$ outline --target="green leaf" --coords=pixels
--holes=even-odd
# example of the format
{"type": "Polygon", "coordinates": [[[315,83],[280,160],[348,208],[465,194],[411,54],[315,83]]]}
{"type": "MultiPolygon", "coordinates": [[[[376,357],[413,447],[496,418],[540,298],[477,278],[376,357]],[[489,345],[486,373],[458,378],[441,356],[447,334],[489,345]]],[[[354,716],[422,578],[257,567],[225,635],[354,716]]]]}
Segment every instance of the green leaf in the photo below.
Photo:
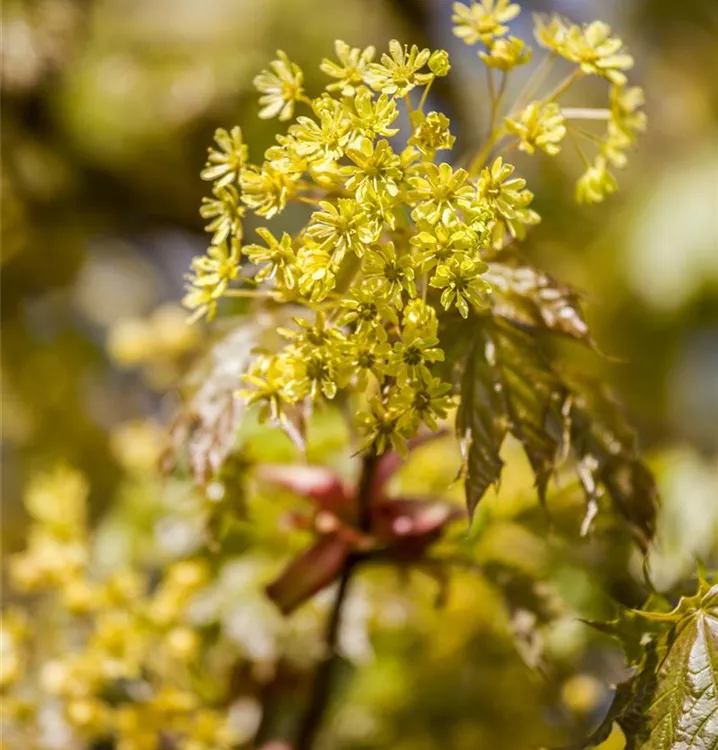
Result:
{"type": "Polygon", "coordinates": [[[643,659],[634,676],[619,686],[608,714],[594,734],[580,748],[595,747],[606,738],[614,721],[618,723],[626,736],[626,750],[716,750],[718,746],[718,584],[703,584],[697,596],[684,598],[671,614],[674,624],[663,635],[650,640],[645,647],[643,659]]]}

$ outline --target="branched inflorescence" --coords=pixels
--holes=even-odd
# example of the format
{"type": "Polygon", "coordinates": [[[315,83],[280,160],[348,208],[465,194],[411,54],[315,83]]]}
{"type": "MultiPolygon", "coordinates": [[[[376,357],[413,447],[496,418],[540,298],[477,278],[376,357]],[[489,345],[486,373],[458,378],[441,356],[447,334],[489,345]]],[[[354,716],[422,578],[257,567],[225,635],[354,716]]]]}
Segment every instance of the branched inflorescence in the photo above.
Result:
{"type": "Polygon", "coordinates": [[[453,405],[452,385],[438,377],[435,364],[445,358],[437,337],[440,316],[455,309],[464,319],[486,309],[492,291],[484,276],[487,258],[540,220],[531,206],[533,195],[503,156],[516,145],[522,152],[556,155],[568,135],[587,167],[576,188],[579,201],[600,201],[616,188],[609,166],[623,167],[626,151],[644,127],[641,90],[627,87],[625,72],[633,61],[605,24],[596,22],[582,28],[557,17],[536,20],[535,37],[549,53],[540,73],[562,58],[573,64],[572,72],[545,96],[535,94],[545,76],[533,75],[512,108],[501,111],[508,74],[531,59],[531,47],[507,33],[520,8],[508,0],[486,0],[454,6],[454,33],[468,45],[480,45],[478,55],[487,68],[491,131],[478,153],[465,158],[451,153],[455,143],[447,116],[430,110],[428,93],[435,78],[449,74],[448,53],[390,42],[389,53],[377,58],[374,48],[355,49],[337,40],[335,60],[324,60],[319,68],[330,78],[325,91],[313,99],[305,95],[303,71],[282,52],[254,81],[261,94],[259,117],[291,122],[258,164],[250,164],[240,129],[218,130],[202,177],[213,183],[213,196],[201,208],[213,240],[207,254],[194,260],[186,303],[195,317],[213,317],[222,296],[266,297],[308,311],[291,328],[280,330],[287,343],[279,352],[258,355],[246,377],[245,399],[260,406],[264,417],[286,425],[291,408],[335,398],[341,390],[357,399],[357,420],[367,448],[400,450],[423,423],[434,428],[453,405]],[[292,201],[309,206],[307,224],[293,235],[261,226],[256,242],[244,243],[242,220],[246,211],[270,221],[292,201]],[[611,84],[609,106],[604,109],[562,109],[558,100],[582,76],[601,76],[611,84]],[[608,122],[604,137],[571,124],[579,119],[608,122]],[[581,138],[597,150],[594,159],[588,159],[578,142],[581,138]]]}

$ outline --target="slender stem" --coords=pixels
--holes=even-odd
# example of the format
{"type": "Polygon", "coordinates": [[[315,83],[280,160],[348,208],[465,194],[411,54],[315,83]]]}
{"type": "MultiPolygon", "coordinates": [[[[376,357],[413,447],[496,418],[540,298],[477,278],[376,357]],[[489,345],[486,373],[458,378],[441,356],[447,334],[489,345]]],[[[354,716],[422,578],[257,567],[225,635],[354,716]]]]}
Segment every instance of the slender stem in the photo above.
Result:
{"type": "MultiPolygon", "coordinates": [[[[495,84],[494,80],[493,69],[487,65],[485,68],[486,72],[489,97],[491,108],[491,122],[493,122],[495,112],[496,100],[495,84]]],[[[494,129],[491,126],[490,132],[494,129]]]]}
{"type": "Polygon", "coordinates": [[[564,94],[583,74],[580,68],[577,68],[568,76],[545,98],[546,102],[550,102],[554,101],[564,94]]]}
{"type": "MultiPolygon", "coordinates": [[[[352,577],[361,557],[353,556],[346,561],[341,573],[338,589],[326,627],[324,636],[325,654],[319,663],[315,674],[308,706],[302,719],[296,741],[293,750],[311,750],[319,731],[330,702],[333,679],[339,659],[337,647],[342,620],[343,611],[352,577]]],[[[378,458],[373,451],[364,457],[357,493],[358,527],[363,531],[369,531],[371,523],[371,504],[372,489],[378,458]]]]}
{"type": "Polygon", "coordinates": [[[517,147],[519,143],[516,139],[508,143],[497,153],[496,158],[503,157],[508,153],[517,147]]]}
{"type": "Polygon", "coordinates": [[[418,110],[422,111],[427,99],[430,90],[435,78],[432,78],[426,86],[422,94],[422,96],[418,105],[418,110]]]}
{"type": "Polygon", "coordinates": [[[561,110],[565,118],[570,119],[597,120],[609,120],[611,116],[611,110],[604,108],[571,108],[565,107],[561,110]]]}
{"type": "Polygon", "coordinates": [[[531,99],[534,94],[540,87],[543,83],[551,70],[556,59],[556,54],[554,53],[545,57],[529,77],[525,85],[519,94],[514,105],[511,109],[513,111],[520,111],[531,99]]]}
{"type": "Polygon", "coordinates": [[[492,149],[505,135],[505,128],[498,125],[502,102],[504,97],[508,80],[508,75],[503,73],[502,79],[498,92],[495,89],[492,69],[488,68],[489,93],[491,102],[491,121],[489,134],[483,146],[471,162],[468,171],[473,176],[479,173],[492,149]]]}
{"type": "Polygon", "coordinates": [[[604,139],[596,134],[589,131],[583,128],[570,124],[567,126],[567,130],[571,131],[599,145],[603,145],[604,139]]]}
{"type": "Polygon", "coordinates": [[[585,167],[588,168],[590,167],[590,162],[581,148],[574,135],[572,129],[568,128],[567,133],[568,137],[571,142],[576,150],[585,167]]]}
{"type": "Polygon", "coordinates": [[[405,102],[407,109],[407,113],[409,118],[410,124],[411,122],[411,117],[414,111],[412,106],[410,96],[408,92],[404,97],[405,102]]]}
{"type": "Polygon", "coordinates": [[[505,129],[502,127],[494,130],[493,134],[487,141],[471,162],[468,170],[471,176],[475,176],[480,172],[493,147],[501,140],[505,134],[505,129]]]}
{"type": "Polygon", "coordinates": [[[224,291],[223,296],[229,297],[254,298],[273,298],[275,293],[268,291],[241,289],[228,289],[224,291]]]}

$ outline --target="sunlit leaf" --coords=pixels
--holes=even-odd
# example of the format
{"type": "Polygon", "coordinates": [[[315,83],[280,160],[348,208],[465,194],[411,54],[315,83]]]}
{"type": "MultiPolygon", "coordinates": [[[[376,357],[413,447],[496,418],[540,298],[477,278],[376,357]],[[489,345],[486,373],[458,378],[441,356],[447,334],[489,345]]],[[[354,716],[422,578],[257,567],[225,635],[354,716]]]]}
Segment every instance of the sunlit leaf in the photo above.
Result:
{"type": "Polygon", "coordinates": [[[491,262],[484,277],[492,286],[492,313],[520,328],[531,331],[546,330],[562,334],[591,344],[589,329],[582,313],[579,296],[572,288],[560,284],[549,275],[525,263],[491,262]]]}
{"type": "Polygon", "coordinates": [[[595,747],[607,737],[615,720],[626,735],[626,750],[714,750],[718,745],[718,584],[704,585],[696,596],[682,599],[674,611],[660,618],[674,621],[669,630],[659,637],[649,641],[645,647],[642,661],[634,676],[617,688],[613,703],[605,719],[593,735],[580,748],[595,747]]]}
{"type": "Polygon", "coordinates": [[[235,444],[239,425],[245,410],[244,402],[237,393],[243,386],[242,378],[252,360],[255,347],[265,343],[265,338],[274,334],[277,326],[289,316],[288,312],[271,314],[267,312],[245,319],[214,343],[186,377],[183,400],[170,431],[170,446],[165,459],[165,465],[170,468],[183,461],[187,462],[196,481],[205,482],[219,471],[235,444]]]}

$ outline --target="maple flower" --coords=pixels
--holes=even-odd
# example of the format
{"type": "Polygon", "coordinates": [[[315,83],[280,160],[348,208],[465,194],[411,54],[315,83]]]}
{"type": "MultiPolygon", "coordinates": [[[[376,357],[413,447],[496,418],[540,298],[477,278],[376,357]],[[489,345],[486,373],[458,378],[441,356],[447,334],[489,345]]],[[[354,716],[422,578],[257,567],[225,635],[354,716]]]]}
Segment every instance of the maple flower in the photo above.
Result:
{"type": "Polygon", "coordinates": [[[608,170],[606,160],[603,156],[599,155],[578,180],[576,186],[576,198],[579,203],[595,203],[602,202],[608,196],[616,191],[617,185],[615,178],[608,170]]]}
{"type": "Polygon", "coordinates": [[[241,129],[237,125],[229,131],[220,128],[215,131],[214,140],[220,149],[209,148],[207,164],[200,174],[201,178],[208,181],[215,181],[215,189],[220,189],[238,181],[240,171],[246,162],[248,153],[247,147],[243,142],[241,129]]]}
{"type": "Polygon", "coordinates": [[[248,371],[243,375],[243,379],[251,388],[239,390],[239,395],[243,397],[248,406],[258,405],[260,409],[259,414],[260,422],[269,419],[275,422],[279,421],[285,405],[294,402],[289,386],[292,376],[292,371],[287,353],[283,353],[270,357],[261,355],[253,362],[248,371]]]}
{"type": "Polygon", "coordinates": [[[299,282],[299,291],[308,298],[310,302],[316,303],[325,299],[335,287],[337,266],[332,259],[332,255],[329,251],[316,247],[306,246],[298,256],[298,266],[300,275],[299,282]]]}
{"type": "Polygon", "coordinates": [[[494,40],[489,47],[488,52],[480,51],[477,54],[488,67],[498,69],[504,72],[508,72],[514,68],[529,62],[531,58],[531,49],[522,40],[512,36],[507,37],[494,40]]]}
{"type": "Polygon", "coordinates": [[[357,200],[364,201],[370,191],[377,195],[386,194],[391,197],[396,197],[399,192],[398,184],[403,176],[400,158],[393,150],[387,140],[381,139],[374,146],[368,138],[362,137],[348,148],[346,154],[355,166],[346,166],[340,171],[347,177],[346,184],[346,189],[355,191],[357,200]]]}
{"type": "Polygon", "coordinates": [[[399,310],[403,305],[402,293],[406,292],[410,296],[416,296],[415,275],[413,265],[413,261],[410,254],[398,254],[394,242],[389,242],[382,245],[373,247],[367,251],[364,264],[364,275],[367,281],[372,282],[376,279],[378,292],[390,301],[399,310]]]}
{"type": "Polygon", "coordinates": [[[456,222],[450,225],[437,224],[433,225],[427,222],[422,222],[419,226],[420,231],[411,239],[411,244],[421,250],[418,259],[422,272],[427,272],[437,265],[446,261],[458,253],[464,253],[478,250],[479,244],[479,235],[462,222],[456,222]]]}
{"type": "Polygon", "coordinates": [[[383,54],[380,63],[374,63],[367,66],[366,81],[374,90],[397,97],[403,97],[414,88],[429,83],[433,77],[433,73],[422,73],[418,72],[428,63],[431,53],[428,49],[420,50],[415,44],[410,47],[392,39],[389,44],[390,55],[383,54]]]}
{"type": "Polygon", "coordinates": [[[453,305],[457,308],[462,317],[467,318],[471,307],[480,309],[486,306],[486,296],[490,289],[489,285],[481,276],[489,268],[484,262],[467,257],[461,258],[455,257],[437,267],[436,271],[430,282],[431,287],[442,289],[441,304],[446,311],[453,305]]]}
{"type": "Polygon", "coordinates": [[[342,299],[339,303],[342,309],[337,321],[339,325],[355,324],[357,333],[365,333],[379,330],[382,322],[398,324],[397,314],[389,299],[382,292],[382,281],[378,278],[366,279],[361,285],[352,289],[348,298],[342,299]]]}
{"type": "Polygon", "coordinates": [[[205,227],[205,231],[214,233],[210,243],[214,245],[223,243],[230,235],[241,241],[243,234],[243,226],[242,221],[245,211],[244,207],[240,204],[239,193],[233,184],[222,187],[213,186],[213,198],[203,197],[200,212],[202,218],[211,219],[210,223],[205,227]]]}
{"type": "Polygon", "coordinates": [[[425,220],[432,224],[440,222],[448,224],[455,220],[457,210],[466,206],[475,195],[475,189],[469,182],[469,173],[463,169],[453,170],[450,164],[443,163],[438,166],[432,163],[426,163],[423,176],[410,177],[409,182],[413,189],[412,198],[417,201],[417,205],[412,212],[412,216],[416,221],[425,220]]]}
{"type": "Polygon", "coordinates": [[[455,400],[451,394],[452,388],[451,384],[444,381],[437,377],[419,379],[416,384],[406,385],[400,390],[396,403],[404,405],[405,409],[404,415],[400,418],[400,422],[410,424],[414,431],[420,423],[425,423],[433,432],[438,432],[440,428],[438,421],[446,419],[451,408],[455,406],[455,400]]]}
{"type": "Polygon", "coordinates": [[[391,408],[386,405],[377,397],[373,397],[369,403],[369,410],[360,412],[357,419],[359,428],[364,434],[364,439],[361,445],[362,450],[373,448],[379,455],[391,449],[401,455],[406,455],[409,432],[409,426],[404,424],[400,425],[399,420],[403,413],[391,408]]]}
{"type": "Polygon", "coordinates": [[[537,148],[552,156],[560,151],[560,143],[566,134],[565,119],[558,104],[554,102],[543,103],[539,102],[532,102],[523,109],[517,118],[506,117],[504,121],[507,131],[519,138],[519,149],[532,155],[537,148]]]}
{"type": "Polygon", "coordinates": [[[294,289],[296,282],[296,256],[292,246],[292,237],[285,232],[279,241],[275,238],[271,231],[265,228],[257,228],[257,233],[266,243],[267,247],[256,244],[247,245],[243,248],[243,252],[251,262],[258,264],[266,264],[255,275],[256,281],[262,281],[266,279],[276,279],[278,284],[288,289],[294,289]]]}
{"type": "Polygon", "coordinates": [[[355,113],[352,117],[354,129],[359,133],[373,141],[377,136],[390,137],[399,132],[397,128],[390,127],[399,115],[398,109],[395,100],[383,93],[375,100],[370,91],[366,89],[357,93],[354,102],[355,113]]]}
{"type": "Polygon", "coordinates": [[[356,95],[359,88],[364,82],[367,66],[374,59],[375,49],[372,45],[364,49],[353,48],[341,40],[335,40],[335,50],[339,63],[333,61],[326,58],[320,63],[320,70],[336,80],[326,86],[327,91],[337,91],[343,95],[350,97],[356,95]]]}
{"type": "Polygon", "coordinates": [[[305,232],[308,236],[320,243],[321,248],[333,252],[333,262],[340,264],[346,252],[351,251],[361,258],[367,245],[377,241],[380,229],[376,222],[372,222],[357,201],[349,198],[339,198],[336,204],[328,201],[320,201],[321,210],[312,214],[311,221],[305,232]]]}
{"type": "Polygon", "coordinates": [[[522,236],[525,231],[524,225],[537,223],[539,219],[538,215],[527,207],[533,198],[533,193],[526,189],[526,181],[522,178],[512,177],[515,168],[511,165],[503,162],[502,158],[498,157],[491,166],[483,169],[479,178],[477,191],[479,198],[487,201],[489,206],[495,211],[499,220],[498,225],[507,227],[512,236],[522,236]]]}
{"type": "Polygon", "coordinates": [[[403,331],[401,339],[395,343],[389,362],[389,371],[401,384],[414,383],[429,375],[428,364],[444,361],[444,352],[438,347],[439,339],[434,336],[423,338],[417,329],[410,328],[403,331]]]}
{"type": "Polygon", "coordinates": [[[285,207],[287,202],[296,192],[296,181],[299,177],[294,174],[289,174],[284,170],[278,168],[270,163],[265,163],[261,168],[252,166],[242,170],[240,178],[242,202],[259,215],[269,219],[282,211],[285,207]]]}
{"type": "Polygon", "coordinates": [[[363,391],[367,390],[370,376],[380,381],[387,368],[388,359],[393,348],[388,341],[388,335],[385,328],[379,325],[369,330],[366,326],[362,329],[358,328],[356,332],[362,331],[362,333],[353,339],[349,351],[349,367],[355,379],[356,387],[363,391]]]}
{"type": "Polygon", "coordinates": [[[297,118],[297,122],[290,127],[289,132],[294,139],[293,147],[295,152],[301,157],[305,157],[310,161],[323,160],[339,160],[343,155],[346,147],[352,138],[352,122],[345,108],[338,102],[328,97],[315,101],[315,110],[318,114],[319,124],[309,117],[303,116],[297,118]]]}
{"type": "Polygon", "coordinates": [[[550,50],[555,53],[564,55],[565,51],[565,45],[567,36],[572,24],[559,16],[555,14],[548,16],[544,14],[535,14],[534,19],[534,35],[538,43],[543,47],[550,50]]]}
{"type": "Polygon", "coordinates": [[[507,32],[509,27],[504,25],[518,16],[520,9],[519,5],[511,2],[511,0],[482,0],[478,2],[472,2],[469,7],[459,2],[453,4],[454,35],[461,39],[467,44],[474,44],[479,41],[489,46],[494,37],[501,36],[507,32]]]}
{"type": "Polygon", "coordinates": [[[187,292],[181,304],[194,312],[190,319],[195,320],[205,315],[211,320],[216,312],[216,303],[227,288],[229,282],[237,278],[239,274],[240,245],[234,238],[230,243],[224,242],[218,245],[213,245],[208,248],[206,255],[195,257],[192,261],[191,267],[192,273],[187,278],[189,282],[187,292]]]}
{"type": "Polygon", "coordinates": [[[442,113],[432,112],[425,116],[421,111],[416,111],[412,118],[413,133],[407,142],[409,146],[414,146],[423,154],[427,156],[433,156],[436,151],[451,149],[456,139],[449,131],[450,120],[442,113]]]}
{"type": "Polygon", "coordinates": [[[285,52],[278,50],[277,55],[278,59],[271,62],[269,66],[271,70],[264,70],[255,77],[253,83],[262,95],[259,101],[262,107],[258,116],[263,119],[269,119],[276,116],[282,121],[290,120],[293,115],[295,102],[303,96],[303,73],[300,67],[290,61],[285,52]]]}
{"type": "Polygon", "coordinates": [[[559,53],[568,59],[579,64],[582,71],[587,74],[599,75],[606,78],[616,85],[624,85],[627,77],[623,71],[631,69],[634,63],[632,56],[625,51],[621,39],[610,36],[611,30],[607,24],[596,21],[589,24],[582,29],[577,26],[572,26],[568,31],[559,53]]]}

